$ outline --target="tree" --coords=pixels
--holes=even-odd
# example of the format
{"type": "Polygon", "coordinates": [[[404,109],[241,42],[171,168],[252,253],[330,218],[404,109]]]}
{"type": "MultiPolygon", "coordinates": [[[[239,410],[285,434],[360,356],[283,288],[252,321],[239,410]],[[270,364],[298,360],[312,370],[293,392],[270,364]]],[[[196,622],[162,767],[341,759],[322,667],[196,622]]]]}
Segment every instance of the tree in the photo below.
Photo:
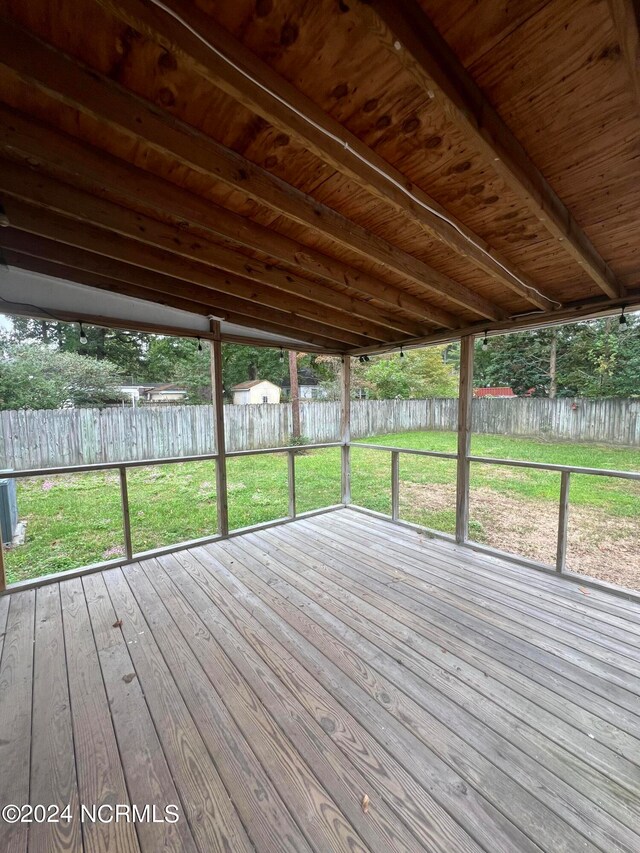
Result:
{"type": "Polygon", "coordinates": [[[620,325],[616,317],[565,327],[568,338],[568,355],[562,366],[562,379],[567,395],[605,398],[610,397],[640,397],[640,323],[637,314],[628,316],[626,324],[620,325]]]}
{"type": "Polygon", "coordinates": [[[82,327],[87,340],[84,344],[80,342],[80,324],[38,320],[29,318],[13,316],[11,327],[3,332],[0,339],[4,347],[32,342],[48,346],[55,346],[59,351],[88,356],[98,360],[107,360],[116,365],[124,376],[135,379],[144,377],[147,364],[146,357],[151,336],[146,333],[110,329],[88,325],[82,327]]]}
{"type": "Polygon", "coordinates": [[[458,392],[458,379],[454,367],[443,360],[444,347],[436,346],[407,351],[402,358],[398,353],[375,357],[369,362],[361,366],[359,362],[354,371],[355,381],[354,386],[366,389],[370,397],[377,399],[423,399],[431,397],[455,397],[458,392]]]}
{"type": "Polygon", "coordinates": [[[206,340],[200,343],[191,338],[164,337],[156,336],[151,339],[148,351],[146,377],[149,382],[173,382],[187,390],[187,401],[194,404],[211,402],[211,357],[209,344],[206,340]]]}
{"type": "MultiPolygon", "coordinates": [[[[238,344],[224,344],[222,350],[223,360],[223,384],[227,396],[231,398],[231,388],[240,382],[256,379],[268,380],[282,386],[289,378],[289,360],[286,353],[278,348],[249,346],[238,344]]],[[[325,357],[297,352],[296,357],[298,368],[310,368],[320,379],[324,378],[332,372],[323,361],[325,357]]]]}
{"type": "Polygon", "coordinates": [[[230,399],[232,386],[242,382],[256,379],[267,380],[281,386],[288,377],[288,362],[285,353],[276,348],[248,346],[240,344],[224,344],[222,350],[222,363],[224,391],[230,399]]]}
{"type": "Polygon", "coordinates": [[[627,323],[621,325],[616,316],[594,321],[587,321],[530,331],[517,332],[489,339],[487,350],[483,350],[481,340],[476,341],[474,375],[475,386],[502,385],[511,387],[516,394],[528,393],[532,388],[535,396],[576,396],[600,398],[615,397],[632,397],[640,395],[640,320],[633,314],[627,318],[627,323]]]}
{"type": "Polygon", "coordinates": [[[14,345],[8,349],[0,363],[0,408],[5,409],[49,409],[76,406],[102,406],[111,401],[120,399],[118,372],[116,366],[105,360],[99,361],[72,353],[61,352],[53,348],[40,345],[29,344],[25,345],[14,345]]]}
{"type": "MultiPolygon", "coordinates": [[[[483,349],[483,342],[477,339],[475,349],[474,382],[475,386],[508,386],[517,394],[522,395],[530,392],[535,396],[549,396],[549,391],[552,380],[551,371],[551,360],[552,342],[555,342],[557,354],[557,330],[543,329],[539,330],[519,332],[489,339],[486,350],[483,349]]],[[[554,371],[554,383],[556,379],[554,371]]]]}
{"type": "MultiPolygon", "coordinates": [[[[123,377],[131,381],[179,384],[187,389],[189,403],[203,403],[211,401],[209,345],[204,341],[199,351],[197,341],[192,338],[178,338],[102,328],[84,324],[83,329],[86,343],[80,343],[80,324],[11,316],[11,327],[0,332],[0,347],[5,351],[19,344],[30,342],[70,353],[89,356],[99,361],[106,360],[116,365],[123,377]]],[[[231,388],[237,383],[256,378],[267,379],[281,386],[288,379],[289,373],[286,358],[279,348],[249,346],[238,344],[224,344],[222,348],[223,362],[223,384],[227,398],[231,399],[231,388]]],[[[311,367],[320,378],[326,378],[327,368],[313,355],[298,353],[298,367],[311,367]]]]}

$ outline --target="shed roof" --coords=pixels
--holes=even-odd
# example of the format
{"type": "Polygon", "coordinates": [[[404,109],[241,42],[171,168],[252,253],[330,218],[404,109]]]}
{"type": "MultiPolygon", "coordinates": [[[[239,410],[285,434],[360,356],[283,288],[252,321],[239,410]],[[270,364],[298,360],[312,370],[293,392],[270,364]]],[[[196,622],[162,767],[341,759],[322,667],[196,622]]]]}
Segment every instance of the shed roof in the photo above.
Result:
{"type": "Polygon", "coordinates": [[[234,4],[141,0],[10,0],[0,33],[0,192],[8,226],[0,234],[7,264],[172,307],[205,318],[211,314],[251,335],[270,334],[269,342],[302,342],[310,350],[359,353],[460,335],[461,331],[508,328],[640,302],[638,142],[640,138],[640,73],[636,62],[637,24],[630,4],[588,0],[472,5],[462,0],[387,0],[357,3],[236,0],[234,4]]]}
{"type": "Polygon", "coordinates": [[[148,386],[145,390],[150,393],[162,392],[169,391],[173,392],[186,393],[186,389],[178,384],[174,383],[165,383],[161,384],[148,386]]]}
{"type": "Polygon", "coordinates": [[[273,383],[268,380],[257,379],[240,383],[233,386],[231,390],[233,391],[242,390],[247,390],[258,385],[267,384],[279,389],[279,386],[273,383]]]}

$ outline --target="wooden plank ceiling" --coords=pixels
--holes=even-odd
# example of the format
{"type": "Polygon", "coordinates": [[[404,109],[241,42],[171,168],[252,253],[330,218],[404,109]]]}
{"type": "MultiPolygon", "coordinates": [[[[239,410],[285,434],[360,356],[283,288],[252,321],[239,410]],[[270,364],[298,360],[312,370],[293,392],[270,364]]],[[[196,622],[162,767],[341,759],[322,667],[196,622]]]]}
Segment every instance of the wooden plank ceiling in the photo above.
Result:
{"type": "Polygon", "coordinates": [[[7,225],[0,233],[4,259],[10,265],[148,299],[298,340],[328,351],[376,350],[469,328],[505,327],[534,312],[544,317],[588,304],[600,309],[639,297],[640,111],[637,22],[631,2],[617,0],[523,0],[519,3],[463,0],[315,0],[235,0],[231,2],[173,0],[3,0],[0,33],[0,196],[7,225]]]}

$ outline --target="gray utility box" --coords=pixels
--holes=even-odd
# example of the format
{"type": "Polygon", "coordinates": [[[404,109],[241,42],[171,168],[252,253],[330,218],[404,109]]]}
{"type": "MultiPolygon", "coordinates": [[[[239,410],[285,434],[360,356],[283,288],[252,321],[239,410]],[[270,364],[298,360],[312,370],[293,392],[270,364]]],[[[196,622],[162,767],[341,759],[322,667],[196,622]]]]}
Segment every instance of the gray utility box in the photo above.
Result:
{"type": "Polygon", "coordinates": [[[2,471],[0,471],[0,522],[3,544],[10,544],[13,540],[18,522],[18,516],[16,490],[16,480],[13,478],[1,478],[2,471]]]}

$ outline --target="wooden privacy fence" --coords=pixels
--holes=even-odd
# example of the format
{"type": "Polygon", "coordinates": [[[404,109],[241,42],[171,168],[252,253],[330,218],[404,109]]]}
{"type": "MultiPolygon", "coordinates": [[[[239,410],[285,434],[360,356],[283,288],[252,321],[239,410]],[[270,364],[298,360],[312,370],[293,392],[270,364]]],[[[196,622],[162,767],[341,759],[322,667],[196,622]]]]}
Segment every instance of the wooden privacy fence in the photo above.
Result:
{"type": "MultiPolygon", "coordinates": [[[[209,454],[215,452],[212,408],[206,405],[100,409],[83,409],[0,412],[0,466],[13,469],[38,468],[209,454]]],[[[541,437],[550,440],[594,441],[610,444],[640,447],[640,401],[616,399],[606,400],[522,398],[512,399],[481,398],[473,400],[472,413],[473,432],[541,437]]],[[[456,430],[457,399],[420,400],[354,401],[351,408],[351,435],[353,439],[413,430],[456,430]]],[[[291,404],[227,405],[224,410],[226,445],[229,451],[284,446],[289,443],[291,434],[291,404]]],[[[306,439],[317,443],[338,441],[340,437],[340,402],[302,402],[301,407],[301,430],[306,439]]]]}

